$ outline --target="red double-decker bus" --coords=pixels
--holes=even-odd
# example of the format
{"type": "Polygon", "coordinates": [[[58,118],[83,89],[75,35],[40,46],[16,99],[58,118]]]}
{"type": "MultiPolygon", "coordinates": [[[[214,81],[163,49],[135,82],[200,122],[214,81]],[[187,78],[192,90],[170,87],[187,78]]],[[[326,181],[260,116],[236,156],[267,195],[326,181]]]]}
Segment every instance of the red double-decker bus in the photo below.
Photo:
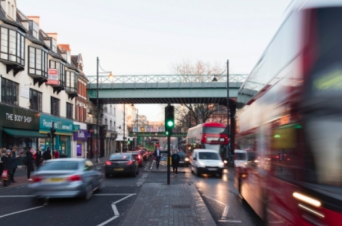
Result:
{"type": "Polygon", "coordinates": [[[187,134],[186,141],[186,151],[188,155],[192,153],[193,149],[198,148],[217,150],[221,156],[225,156],[226,151],[228,143],[227,126],[224,124],[211,122],[209,123],[203,123],[189,129],[187,134]]]}
{"type": "Polygon", "coordinates": [[[253,158],[243,165],[235,168],[235,185],[241,196],[268,225],[296,225],[300,226],[313,225],[342,225],[342,1],[332,1],[328,0],[320,1],[303,1],[289,15],[280,28],[246,81],[239,90],[238,102],[246,105],[237,112],[237,118],[239,127],[236,141],[239,149],[251,151],[255,153],[253,158]]]}

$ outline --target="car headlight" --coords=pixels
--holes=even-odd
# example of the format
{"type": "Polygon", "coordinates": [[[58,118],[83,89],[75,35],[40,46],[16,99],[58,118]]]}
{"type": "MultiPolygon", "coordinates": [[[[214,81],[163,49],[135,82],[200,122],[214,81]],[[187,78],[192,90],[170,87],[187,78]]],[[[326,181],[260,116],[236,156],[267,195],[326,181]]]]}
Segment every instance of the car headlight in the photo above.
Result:
{"type": "Polygon", "coordinates": [[[224,164],[227,164],[227,160],[224,160],[224,164]]]}
{"type": "Polygon", "coordinates": [[[224,163],[223,162],[219,162],[218,166],[219,164],[219,167],[223,167],[224,165],[224,163]]]}
{"type": "Polygon", "coordinates": [[[201,166],[205,166],[204,162],[198,161],[198,164],[201,166]]]}
{"type": "Polygon", "coordinates": [[[188,161],[189,161],[189,158],[187,157],[183,160],[188,161]]]}

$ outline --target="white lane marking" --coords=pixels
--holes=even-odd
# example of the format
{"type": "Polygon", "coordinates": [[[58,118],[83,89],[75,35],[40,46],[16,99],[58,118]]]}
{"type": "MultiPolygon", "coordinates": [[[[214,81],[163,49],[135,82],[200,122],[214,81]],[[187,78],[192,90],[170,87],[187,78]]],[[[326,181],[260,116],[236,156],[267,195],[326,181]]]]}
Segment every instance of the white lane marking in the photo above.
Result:
{"type": "Polygon", "coordinates": [[[25,212],[37,209],[44,207],[45,206],[39,206],[37,207],[31,208],[24,210],[18,211],[11,213],[3,215],[0,216],[0,218],[1,218],[17,214],[24,212],[25,212]]]}
{"type": "MultiPolygon", "coordinates": [[[[126,197],[123,198],[116,201],[111,204],[112,209],[114,213],[114,217],[111,218],[102,223],[97,225],[98,226],[103,226],[114,220],[120,216],[120,214],[116,206],[116,204],[128,198],[134,196],[132,195],[136,195],[136,193],[131,193],[133,194],[126,194],[126,197]]],[[[118,193],[117,195],[119,195],[118,193]]]]}
{"type": "Polygon", "coordinates": [[[136,184],[138,186],[140,186],[145,182],[146,178],[148,175],[147,173],[143,173],[141,177],[141,179],[140,177],[136,184]]]}
{"type": "Polygon", "coordinates": [[[242,221],[238,220],[218,220],[219,222],[223,222],[236,223],[242,223],[242,221]]]}
{"type": "Polygon", "coordinates": [[[221,219],[226,219],[228,215],[229,206],[227,205],[226,205],[223,212],[221,219]]]}
{"type": "Polygon", "coordinates": [[[15,198],[30,197],[35,197],[32,195],[3,195],[1,196],[0,197],[1,198],[15,198]]]}
{"type": "Polygon", "coordinates": [[[108,193],[110,194],[94,194],[94,196],[116,196],[131,195],[136,195],[136,193],[129,194],[125,193],[120,193],[112,194],[108,193]]]}
{"type": "Polygon", "coordinates": [[[150,170],[152,170],[153,166],[153,165],[155,162],[155,160],[153,160],[151,164],[150,170]]]}
{"type": "Polygon", "coordinates": [[[226,204],[217,200],[207,196],[203,195],[205,197],[217,202],[225,206],[226,206],[226,204]]]}

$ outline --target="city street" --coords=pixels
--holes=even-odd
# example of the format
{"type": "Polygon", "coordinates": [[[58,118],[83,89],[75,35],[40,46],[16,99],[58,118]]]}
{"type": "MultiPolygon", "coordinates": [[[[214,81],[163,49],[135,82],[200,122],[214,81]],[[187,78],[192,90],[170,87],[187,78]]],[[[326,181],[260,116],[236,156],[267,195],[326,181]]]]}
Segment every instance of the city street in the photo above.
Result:
{"type": "MultiPolygon", "coordinates": [[[[157,171],[154,164],[151,171],[151,161],[144,163],[137,177],[119,176],[109,178],[104,180],[103,189],[99,192],[95,192],[91,200],[87,202],[80,199],[48,199],[41,202],[34,200],[27,190],[27,185],[14,186],[0,189],[0,218],[1,224],[8,225],[82,225],[121,225],[135,201],[143,184],[166,184],[166,167],[162,165],[157,171]]],[[[199,192],[217,225],[236,225],[247,226],[260,225],[261,221],[250,209],[246,204],[242,202],[238,196],[233,184],[233,169],[225,170],[223,178],[213,177],[204,175],[199,178],[190,173],[190,169],[186,168],[180,167],[180,172],[177,177],[171,176],[171,185],[186,185],[194,184],[199,192]]]]}

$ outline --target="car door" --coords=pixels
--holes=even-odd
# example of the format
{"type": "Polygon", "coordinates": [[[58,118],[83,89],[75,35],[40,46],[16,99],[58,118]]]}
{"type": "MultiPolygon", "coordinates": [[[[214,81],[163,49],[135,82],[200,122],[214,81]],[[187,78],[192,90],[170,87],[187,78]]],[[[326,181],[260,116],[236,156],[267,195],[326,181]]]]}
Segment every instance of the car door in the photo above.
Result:
{"type": "Polygon", "coordinates": [[[195,172],[197,172],[194,170],[197,170],[197,153],[198,152],[194,151],[191,158],[192,158],[191,165],[191,170],[195,172]]]}
{"type": "Polygon", "coordinates": [[[93,163],[89,160],[85,160],[84,163],[84,170],[83,174],[85,175],[86,179],[86,183],[91,183],[93,188],[95,188],[99,186],[100,180],[100,176],[99,172],[94,169],[94,167],[93,163]]]}

